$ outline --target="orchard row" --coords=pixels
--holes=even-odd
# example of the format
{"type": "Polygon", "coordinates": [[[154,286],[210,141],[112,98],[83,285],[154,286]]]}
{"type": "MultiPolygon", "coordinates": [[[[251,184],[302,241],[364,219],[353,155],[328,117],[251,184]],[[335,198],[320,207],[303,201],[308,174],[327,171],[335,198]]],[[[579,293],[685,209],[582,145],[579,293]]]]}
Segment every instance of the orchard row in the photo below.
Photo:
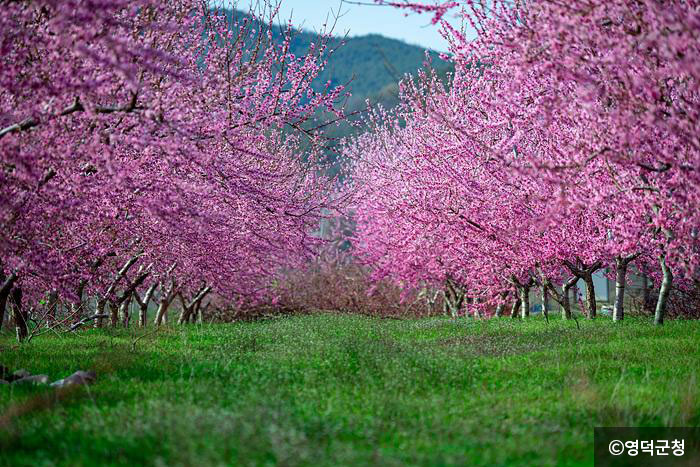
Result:
{"type": "Polygon", "coordinates": [[[266,296],[266,286],[276,271],[301,265],[312,255],[321,214],[333,206],[333,181],[324,176],[321,158],[322,126],[342,117],[343,88],[311,87],[331,53],[326,34],[301,57],[289,52],[294,33],[291,25],[278,27],[278,9],[268,4],[246,15],[221,8],[208,1],[98,0],[12,1],[1,8],[0,140],[2,160],[0,175],[0,269],[1,277],[0,313],[12,308],[19,339],[26,338],[28,320],[55,322],[54,309],[71,309],[57,325],[74,325],[87,319],[100,325],[108,315],[115,324],[119,307],[131,300],[157,299],[159,323],[176,297],[183,297],[183,307],[194,308],[211,289],[221,301],[257,301],[266,296]],[[97,297],[97,308],[88,304],[97,297]]]}
{"type": "Polygon", "coordinates": [[[654,279],[659,289],[655,321],[662,324],[670,291],[697,289],[700,278],[700,93],[700,5],[695,0],[589,0],[573,3],[549,1],[378,2],[430,15],[449,41],[455,72],[445,83],[429,68],[401,83],[401,105],[393,111],[369,111],[367,133],[346,142],[343,154],[350,172],[343,184],[327,176],[324,128],[343,120],[344,88],[315,83],[332,52],[326,34],[302,56],[292,54],[293,27],[278,27],[278,6],[267,4],[255,15],[226,11],[207,1],[46,0],[10,2],[0,10],[0,155],[0,315],[10,308],[20,340],[29,337],[33,321],[67,328],[110,320],[116,326],[132,302],[138,303],[144,323],[149,301],[157,302],[156,323],[163,322],[173,302],[180,301],[180,322],[188,322],[211,302],[242,305],[274,302],[281,273],[305,268],[327,242],[318,233],[323,219],[353,219],[352,256],[371,269],[375,281],[390,279],[407,291],[427,287],[444,289],[447,302],[457,310],[468,295],[482,314],[501,313],[506,301],[520,300],[523,315],[527,314],[530,287],[541,286],[571,314],[568,292],[579,279],[588,285],[588,316],[596,316],[592,273],[609,266],[619,284],[614,316],[622,320],[627,268],[632,267],[654,279]],[[460,14],[477,38],[452,28],[447,20],[460,14]]]}
{"type": "Polygon", "coordinates": [[[587,284],[587,315],[596,316],[593,272],[608,266],[617,279],[614,319],[623,319],[624,289],[630,267],[655,279],[659,294],[654,322],[662,324],[671,290],[695,290],[700,282],[700,4],[696,1],[587,0],[567,3],[549,0],[476,2],[467,0],[427,6],[416,2],[384,2],[434,16],[450,42],[451,59],[457,70],[447,86],[429,70],[402,83],[402,104],[397,112],[375,112],[367,122],[374,128],[348,146],[349,157],[355,161],[355,184],[347,188],[355,193],[358,230],[355,241],[358,253],[373,268],[375,279],[390,278],[406,287],[443,284],[452,307],[467,294],[484,313],[501,313],[505,302],[520,301],[523,316],[529,312],[529,289],[542,286],[571,316],[570,290],[579,279],[587,284]],[[477,38],[451,28],[446,18],[459,14],[477,38]]]}

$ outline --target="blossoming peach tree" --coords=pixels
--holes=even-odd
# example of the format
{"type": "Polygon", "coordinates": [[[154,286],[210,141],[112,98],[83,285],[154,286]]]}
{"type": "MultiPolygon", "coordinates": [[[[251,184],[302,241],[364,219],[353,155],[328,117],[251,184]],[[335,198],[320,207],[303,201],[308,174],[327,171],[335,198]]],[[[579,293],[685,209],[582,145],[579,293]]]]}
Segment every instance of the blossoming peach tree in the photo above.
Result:
{"type": "Polygon", "coordinates": [[[27,324],[40,316],[50,323],[59,321],[56,309],[71,308],[59,324],[81,325],[94,320],[99,326],[107,316],[115,326],[120,312],[128,324],[128,302],[139,302],[143,324],[149,300],[158,301],[157,323],[164,321],[169,305],[178,298],[182,303],[181,321],[192,320],[210,290],[227,299],[253,301],[268,297],[276,273],[306,260],[317,240],[312,234],[332,201],[332,180],[324,175],[319,149],[323,136],[320,110],[341,120],[344,90],[313,83],[331,55],[326,34],[301,57],[290,52],[294,28],[275,26],[279,9],[267,4],[262,13],[241,14],[204,1],[45,0],[5,2],[0,10],[0,159],[0,313],[9,303],[20,340],[28,336],[27,324]]]}
{"type": "Polygon", "coordinates": [[[448,299],[469,290],[475,306],[503,313],[503,301],[511,291],[517,292],[523,316],[529,312],[528,289],[536,284],[562,304],[566,317],[570,315],[569,289],[580,279],[587,283],[587,316],[596,316],[592,273],[608,264],[615,270],[618,290],[614,318],[624,317],[623,301],[627,267],[633,261],[661,284],[654,322],[662,324],[672,284],[681,288],[698,284],[700,261],[698,239],[700,187],[699,100],[700,5],[693,1],[589,0],[575,3],[544,0],[526,1],[376,2],[434,15],[449,42],[456,73],[446,88],[429,73],[403,83],[402,104],[397,114],[377,113],[372,120],[376,128],[347,150],[364,185],[356,188],[357,248],[379,277],[389,276],[406,285],[445,284],[448,299]],[[453,28],[444,18],[455,13],[477,34],[475,39],[453,28]]]}

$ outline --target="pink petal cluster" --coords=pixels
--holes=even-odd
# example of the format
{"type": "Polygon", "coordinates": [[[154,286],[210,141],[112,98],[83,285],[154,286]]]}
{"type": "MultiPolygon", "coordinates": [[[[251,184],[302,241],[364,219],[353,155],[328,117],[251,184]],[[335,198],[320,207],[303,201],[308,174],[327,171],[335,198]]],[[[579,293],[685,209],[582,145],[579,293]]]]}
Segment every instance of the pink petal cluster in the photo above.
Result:
{"type": "Polygon", "coordinates": [[[282,38],[276,38],[277,9],[270,8],[267,17],[226,13],[208,2],[188,0],[43,0],[4,2],[0,14],[0,283],[11,277],[29,304],[36,304],[52,290],[71,300],[113,292],[118,270],[131,259],[137,258],[124,272],[125,284],[145,272],[144,289],[152,283],[161,287],[163,296],[169,283],[181,294],[195,295],[207,285],[226,298],[254,301],[269,296],[275,273],[305,261],[313,252],[319,221],[332,203],[332,181],[322,174],[320,157],[323,140],[319,110],[342,119],[343,87],[318,89],[311,86],[331,54],[326,35],[303,57],[289,52],[294,30],[290,25],[281,29],[282,38]]]}
{"type": "Polygon", "coordinates": [[[450,56],[457,68],[447,87],[429,71],[402,82],[402,103],[397,113],[376,112],[371,119],[374,129],[346,149],[361,182],[349,188],[356,195],[357,245],[360,256],[374,268],[376,278],[389,277],[410,287],[456,282],[478,302],[489,306],[502,300],[506,292],[552,281],[562,283],[573,274],[585,279],[584,270],[608,266],[619,269],[634,260],[636,267],[668,285],[687,286],[700,279],[700,93],[700,4],[696,1],[668,0],[503,1],[481,2],[466,0],[420,8],[409,2],[393,2],[412,10],[436,14],[450,40],[450,56]],[[474,41],[439,19],[451,9],[478,33],[474,41]]]}

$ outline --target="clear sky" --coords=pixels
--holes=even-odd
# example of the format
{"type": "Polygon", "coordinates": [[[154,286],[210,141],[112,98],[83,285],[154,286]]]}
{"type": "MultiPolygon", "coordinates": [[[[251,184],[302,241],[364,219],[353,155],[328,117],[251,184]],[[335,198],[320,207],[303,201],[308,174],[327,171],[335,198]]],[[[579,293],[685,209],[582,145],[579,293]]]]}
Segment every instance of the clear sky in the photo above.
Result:
{"type": "MultiPolygon", "coordinates": [[[[282,0],[281,17],[287,20],[291,14],[293,25],[302,27],[307,30],[318,32],[327,20],[332,22],[332,18],[340,11],[340,16],[334,31],[334,35],[342,35],[348,32],[350,36],[356,36],[374,33],[388,37],[402,40],[406,42],[439,51],[447,51],[446,42],[439,33],[439,27],[430,24],[431,16],[427,15],[409,14],[407,17],[405,12],[391,7],[371,5],[357,5],[338,0],[282,0]]],[[[256,4],[260,0],[237,0],[238,9],[247,9],[252,4],[256,4]]],[[[373,4],[373,0],[355,0],[359,3],[373,4]]],[[[461,24],[457,19],[453,18],[449,20],[457,27],[461,24]]]]}

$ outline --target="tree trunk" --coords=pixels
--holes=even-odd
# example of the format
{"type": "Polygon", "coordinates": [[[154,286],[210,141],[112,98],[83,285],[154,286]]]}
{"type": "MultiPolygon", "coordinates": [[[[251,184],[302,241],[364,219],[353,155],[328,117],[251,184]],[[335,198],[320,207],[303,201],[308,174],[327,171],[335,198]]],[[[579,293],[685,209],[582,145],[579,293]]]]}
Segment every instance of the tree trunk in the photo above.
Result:
{"type": "Polygon", "coordinates": [[[196,307],[191,317],[191,324],[195,324],[201,321],[202,312],[204,308],[204,306],[202,306],[202,302],[200,302],[196,307]]]}
{"type": "Polygon", "coordinates": [[[495,312],[495,316],[501,318],[503,315],[505,304],[503,303],[499,303],[496,308],[495,312]]]}
{"type": "Polygon", "coordinates": [[[642,275],[642,308],[644,312],[650,312],[650,303],[651,299],[650,294],[649,279],[646,275],[642,275]]]}
{"type": "Polygon", "coordinates": [[[627,264],[622,257],[618,256],[616,258],[616,294],[613,313],[613,321],[622,321],[624,318],[624,295],[626,280],[627,268],[627,264]]]}
{"type": "Polygon", "coordinates": [[[561,312],[562,319],[567,320],[572,319],[571,308],[569,290],[565,288],[562,295],[561,312]]]}
{"type": "Polygon", "coordinates": [[[655,312],[654,325],[663,325],[669,295],[671,290],[673,278],[673,274],[670,267],[666,264],[666,257],[662,254],[660,257],[660,264],[662,269],[663,277],[655,312]]]}
{"type": "Polygon", "coordinates": [[[501,301],[498,304],[495,312],[495,316],[498,317],[502,317],[504,312],[507,296],[508,298],[508,293],[509,292],[505,291],[500,294],[501,301]]]}
{"type": "Polygon", "coordinates": [[[212,302],[208,302],[203,306],[201,306],[201,301],[199,307],[198,305],[196,321],[201,325],[204,321],[204,315],[206,311],[209,307],[211,303],[212,302]]]}
{"type": "Polygon", "coordinates": [[[5,312],[7,304],[7,301],[10,296],[12,289],[17,278],[16,274],[12,273],[6,278],[3,272],[0,268],[0,328],[1,330],[5,317],[5,312]]]}
{"type": "Polygon", "coordinates": [[[58,306],[58,293],[56,290],[52,290],[49,295],[47,303],[46,327],[49,328],[56,323],[56,314],[58,306]]]}
{"type": "MultiPolygon", "coordinates": [[[[76,291],[76,300],[71,305],[71,318],[75,324],[81,321],[81,316],[85,310],[85,305],[83,301],[84,290],[87,284],[87,280],[81,280],[78,285],[76,291]]],[[[97,271],[108,257],[115,256],[115,252],[110,251],[94,261],[91,267],[93,273],[97,271]]]]}
{"type": "Polygon", "coordinates": [[[445,299],[445,307],[450,313],[453,318],[457,317],[462,307],[463,302],[465,297],[465,292],[457,285],[450,279],[448,278],[446,282],[445,299]]]}
{"type": "Polygon", "coordinates": [[[596,316],[596,302],[592,274],[602,267],[602,262],[598,261],[587,267],[580,258],[577,258],[576,265],[568,261],[564,261],[564,265],[578,278],[582,279],[586,285],[586,301],[587,315],[589,319],[594,319],[596,316]]]}
{"type": "Polygon", "coordinates": [[[521,305],[521,300],[519,295],[520,294],[516,292],[516,297],[514,301],[512,306],[510,316],[511,314],[511,318],[517,318],[518,314],[519,309],[520,311],[521,305]]]}
{"type": "Polygon", "coordinates": [[[548,303],[548,290],[546,286],[542,285],[541,289],[542,299],[542,312],[544,316],[546,321],[549,322],[547,305],[548,303]]]}
{"type": "Polygon", "coordinates": [[[586,285],[586,299],[587,317],[590,319],[594,319],[596,316],[596,302],[594,285],[593,281],[592,274],[586,274],[584,277],[584,282],[586,285]]]}
{"type": "Polygon", "coordinates": [[[72,319],[76,321],[80,321],[80,314],[82,314],[83,308],[83,295],[84,289],[86,284],[85,281],[81,281],[77,288],[76,293],[77,298],[71,305],[71,311],[72,319]]]}
{"type": "Polygon", "coordinates": [[[193,321],[195,314],[199,308],[199,305],[211,290],[211,286],[202,285],[189,303],[185,303],[185,298],[180,292],[178,295],[182,304],[182,312],[178,321],[178,324],[184,324],[193,321]]]}
{"type": "Polygon", "coordinates": [[[119,310],[119,314],[122,324],[124,328],[128,328],[131,319],[130,310],[132,300],[132,296],[130,294],[122,303],[119,310]]]}
{"type": "Polygon", "coordinates": [[[110,310],[110,324],[112,328],[116,328],[118,326],[119,320],[119,304],[116,302],[110,300],[109,304],[110,310]]]}
{"type": "Polygon", "coordinates": [[[201,302],[198,302],[198,303],[194,305],[188,316],[188,321],[186,322],[193,325],[196,321],[197,314],[201,304],[201,302]]]}
{"type": "Polygon", "coordinates": [[[154,323],[157,327],[163,324],[166,319],[167,310],[169,306],[169,300],[167,296],[165,296],[160,298],[159,304],[154,323]]]}
{"type": "Polygon", "coordinates": [[[148,303],[144,302],[145,303],[139,304],[139,310],[138,323],[139,327],[145,327],[147,322],[147,317],[148,303]]]}
{"type": "Polygon", "coordinates": [[[640,254],[636,254],[624,257],[619,254],[616,258],[616,295],[613,313],[613,321],[622,321],[624,318],[624,295],[626,283],[626,275],[628,270],[628,266],[630,262],[637,258],[640,254]]]}
{"type": "MultiPolygon", "coordinates": [[[[97,313],[100,315],[104,314],[104,307],[108,299],[109,299],[112,312],[110,316],[111,318],[112,326],[116,327],[118,320],[118,307],[119,303],[115,303],[115,307],[111,307],[113,303],[112,296],[117,286],[121,280],[125,278],[129,270],[139,259],[144,253],[140,252],[129,259],[116,274],[108,288],[105,291],[98,300],[97,313]]],[[[95,327],[101,327],[103,323],[102,320],[102,316],[95,319],[95,327]]]]}
{"type": "Polygon", "coordinates": [[[138,321],[140,327],[146,327],[147,318],[148,306],[155,291],[158,286],[158,283],[153,283],[148,289],[142,301],[137,291],[134,291],[133,296],[139,307],[139,316],[138,321]]]}
{"type": "MultiPolygon", "coordinates": [[[[549,279],[543,276],[542,281],[545,288],[561,306],[562,319],[568,320],[572,317],[571,312],[570,295],[569,290],[578,282],[578,278],[575,276],[566,281],[562,286],[561,293],[556,289],[549,279]]],[[[549,294],[543,298],[543,302],[548,298],[549,294]]]]}
{"type": "Polygon", "coordinates": [[[6,306],[7,298],[9,294],[9,288],[4,283],[6,279],[4,272],[0,265],[0,288],[1,286],[0,293],[0,331],[1,331],[4,323],[5,317],[5,310],[6,306]]]}
{"type": "Polygon", "coordinates": [[[471,300],[471,304],[476,305],[472,307],[473,311],[473,317],[475,318],[479,318],[479,319],[483,318],[483,314],[479,305],[483,302],[481,298],[477,297],[473,297],[471,300]]]}
{"type": "Polygon", "coordinates": [[[178,319],[178,324],[184,324],[189,322],[191,311],[192,310],[183,303],[181,313],[178,319]]]}
{"type": "MultiPolygon", "coordinates": [[[[578,300],[578,295],[579,291],[578,290],[578,286],[576,285],[577,286],[570,288],[571,292],[570,299],[571,297],[570,305],[572,304],[576,304],[578,300]]],[[[572,318],[573,316],[573,308],[572,310],[572,318]]]]}
{"type": "Polygon", "coordinates": [[[0,271],[0,329],[2,329],[5,317],[5,312],[8,298],[9,298],[13,286],[17,276],[13,272],[9,277],[5,277],[1,270],[0,271]]]}
{"type": "Polygon", "coordinates": [[[1,331],[5,321],[5,312],[6,308],[7,300],[9,293],[1,292],[0,293],[0,329],[1,331]]]}
{"type": "Polygon", "coordinates": [[[22,308],[22,290],[18,287],[14,287],[11,293],[11,298],[14,321],[15,322],[16,336],[19,343],[23,342],[28,336],[28,328],[27,324],[28,318],[26,311],[22,308]]]}
{"type": "Polygon", "coordinates": [[[181,312],[177,322],[179,324],[184,324],[189,322],[190,315],[192,311],[192,306],[188,306],[184,297],[181,292],[176,295],[179,299],[181,304],[181,312]]]}
{"type": "Polygon", "coordinates": [[[98,298],[96,306],[95,314],[100,316],[95,318],[94,325],[95,328],[101,328],[103,325],[103,317],[106,304],[107,300],[104,298],[98,298]]]}
{"type": "Polygon", "coordinates": [[[529,317],[530,311],[530,299],[529,301],[530,286],[529,284],[520,286],[521,317],[524,319],[529,317]]]}
{"type": "Polygon", "coordinates": [[[570,297],[570,290],[575,286],[579,279],[574,277],[568,281],[563,285],[562,296],[562,301],[561,305],[562,309],[562,319],[568,320],[572,318],[571,304],[570,297]]]}

